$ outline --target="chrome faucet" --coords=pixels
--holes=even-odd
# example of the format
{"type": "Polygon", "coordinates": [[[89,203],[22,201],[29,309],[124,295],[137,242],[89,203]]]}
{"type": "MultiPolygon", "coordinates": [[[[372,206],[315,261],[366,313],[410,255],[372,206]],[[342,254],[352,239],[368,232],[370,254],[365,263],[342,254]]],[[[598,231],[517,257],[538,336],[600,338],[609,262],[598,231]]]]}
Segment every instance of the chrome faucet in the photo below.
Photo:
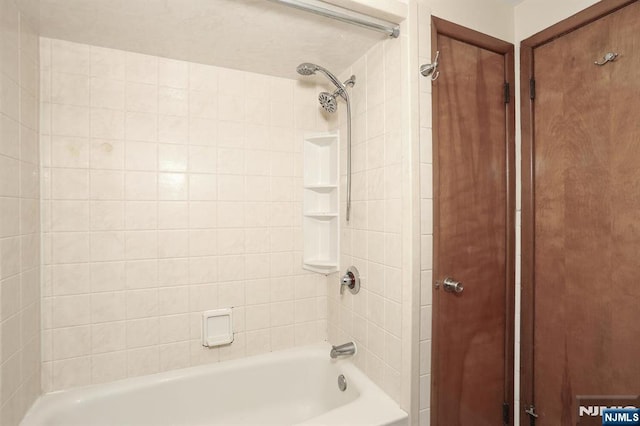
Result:
{"type": "Polygon", "coordinates": [[[354,342],[349,342],[344,344],[336,346],[332,346],[331,352],[330,353],[330,357],[334,359],[340,356],[346,356],[355,355],[357,349],[354,342]]]}

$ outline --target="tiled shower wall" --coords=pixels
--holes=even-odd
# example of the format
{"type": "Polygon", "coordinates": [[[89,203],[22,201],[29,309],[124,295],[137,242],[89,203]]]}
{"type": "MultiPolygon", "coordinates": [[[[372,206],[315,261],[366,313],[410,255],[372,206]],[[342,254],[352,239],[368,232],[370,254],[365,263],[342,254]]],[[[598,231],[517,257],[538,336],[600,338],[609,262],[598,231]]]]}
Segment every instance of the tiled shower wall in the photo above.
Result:
{"type": "Polygon", "coordinates": [[[302,175],[301,146],[303,132],[327,129],[334,125],[318,111],[316,87],[284,79],[57,40],[41,39],[42,157],[44,273],[43,282],[43,389],[49,391],[239,357],[320,341],[326,338],[326,286],[324,277],[301,270],[301,215],[302,175]],[[200,346],[201,313],[211,308],[234,306],[235,342],[225,347],[209,349],[200,346]]]}
{"type": "MultiPolygon", "coordinates": [[[[420,312],[419,355],[420,359],[419,368],[419,426],[428,426],[430,422],[432,325],[432,295],[433,273],[433,208],[432,107],[431,98],[432,84],[429,78],[420,77],[420,89],[419,93],[420,103],[420,131],[419,135],[420,145],[420,202],[421,220],[420,227],[421,231],[420,264],[420,312]]],[[[431,49],[431,8],[424,2],[418,2],[418,23],[420,64],[430,63],[429,53],[431,49]]]]}
{"type": "MultiPolygon", "coordinates": [[[[341,77],[346,80],[351,74],[356,74],[356,84],[351,91],[353,107],[352,192],[352,217],[348,224],[342,216],[341,237],[341,273],[329,275],[327,280],[329,339],[334,344],[354,340],[359,348],[354,362],[394,399],[399,402],[401,397],[402,339],[411,337],[403,335],[402,320],[402,199],[402,104],[401,97],[403,44],[407,42],[404,34],[398,39],[391,39],[380,42],[365,55],[357,60],[341,77]],[[360,293],[353,295],[347,291],[343,296],[339,294],[339,277],[350,264],[358,267],[362,280],[360,293]]],[[[342,195],[346,194],[346,141],[342,145],[342,195]]],[[[346,134],[346,115],[341,111],[341,134],[346,134]]],[[[346,207],[343,199],[341,208],[343,213],[346,207]]]]}
{"type": "Polygon", "coordinates": [[[38,38],[28,23],[24,21],[13,0],[1,0],[0,5],[0,360],[0,424],[9,426],[18,424],[26,411],[40,393],[40,233],[38,123],[38,38]]]}

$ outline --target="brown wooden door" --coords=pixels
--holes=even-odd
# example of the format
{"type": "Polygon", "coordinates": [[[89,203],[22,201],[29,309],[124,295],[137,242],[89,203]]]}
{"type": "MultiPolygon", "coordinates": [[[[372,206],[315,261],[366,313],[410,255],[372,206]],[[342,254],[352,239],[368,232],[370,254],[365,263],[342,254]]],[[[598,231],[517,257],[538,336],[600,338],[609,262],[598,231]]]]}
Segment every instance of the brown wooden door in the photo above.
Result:
{"type": "MultiPolygon", "coordinates": [[[[636,2],[596,20],[585,18],[586,25],[534,47],[526,57],[525,71],[533,70],[535,97],[531,104],[532,120],[534,138],[525,141],[532,179],[524,180],[529,202],[523,213],[532,234],[525,234],[523,275],[523,308],[527,319],[523,324],[523,404],[534,404],[538,417],[535,425],[602,425],[601,417],[580,419],[578,395],[640,395],[640,3],[636,2]],[[615,61],[602,66],[595,65],[608,51],[620,54],[615,61]]],[[[522,425],[529,424],[529,417],[524,415],[522,425]]]]}
{"type": "Polygon", "coordinates": [[[512,108],[508,100],[509,87],[504,84],[512,78],[512,45],[436,19],[435,50],[440,52],[440,76],[434,83],[434,154],[435,160],[434,239],[434,281],[441,283],[434,288],[432,424],[436,426],[494,426],[503,424],[503,404],[512,402],[512,374],[513,233],[513,147],[512,108]],[[442,282],[448,276],[463,283],[464,289],[460,294],[445,291],[442,282]]]}

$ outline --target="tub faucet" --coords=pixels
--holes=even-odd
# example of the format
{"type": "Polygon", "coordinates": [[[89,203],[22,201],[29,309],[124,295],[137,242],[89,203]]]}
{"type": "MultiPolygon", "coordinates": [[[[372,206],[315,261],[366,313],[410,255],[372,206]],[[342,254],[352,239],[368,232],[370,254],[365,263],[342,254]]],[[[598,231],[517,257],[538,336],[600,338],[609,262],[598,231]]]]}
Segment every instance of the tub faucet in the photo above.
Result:
{"type": "Polygon", "coordinates": [[[336,346],[332,346],[331,352],[330,353],[330,357],[334,359],[340,356],[348,356],[356,354],[356,346],[354,342],[349,342],[344,344],[336,346]]]}

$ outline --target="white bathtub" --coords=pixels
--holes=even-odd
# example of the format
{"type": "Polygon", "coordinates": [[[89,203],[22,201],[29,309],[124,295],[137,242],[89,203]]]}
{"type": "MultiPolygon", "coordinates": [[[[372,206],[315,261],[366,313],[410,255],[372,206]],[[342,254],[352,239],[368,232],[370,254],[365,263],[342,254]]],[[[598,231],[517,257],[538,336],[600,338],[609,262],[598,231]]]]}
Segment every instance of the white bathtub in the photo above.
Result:
{"type": "Polygon", "coordinates": [[[226,362],[196,367],[48,394],[40,398],[29,411],[22,422],[23,426],[155,425],[386,425],[401,426],[408,425],[408,415],[347,359],[329,360],[329,345],[319,345],[278,352],[226,362]],[[347,378],[347,390],[339,391],[337,379],[341,373],[347,378]]]}

